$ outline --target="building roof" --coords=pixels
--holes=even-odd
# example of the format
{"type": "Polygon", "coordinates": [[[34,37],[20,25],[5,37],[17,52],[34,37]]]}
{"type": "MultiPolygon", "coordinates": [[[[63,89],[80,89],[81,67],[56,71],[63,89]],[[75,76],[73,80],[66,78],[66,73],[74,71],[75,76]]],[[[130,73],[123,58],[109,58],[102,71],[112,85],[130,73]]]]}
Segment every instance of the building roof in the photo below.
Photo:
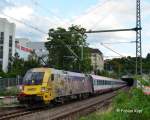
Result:
{"type": "Polygon", "coordinates": [[[96,49],[90,48],[91,53],[97,53],[102,55],[103,53],[98,49],[96,49]]]}

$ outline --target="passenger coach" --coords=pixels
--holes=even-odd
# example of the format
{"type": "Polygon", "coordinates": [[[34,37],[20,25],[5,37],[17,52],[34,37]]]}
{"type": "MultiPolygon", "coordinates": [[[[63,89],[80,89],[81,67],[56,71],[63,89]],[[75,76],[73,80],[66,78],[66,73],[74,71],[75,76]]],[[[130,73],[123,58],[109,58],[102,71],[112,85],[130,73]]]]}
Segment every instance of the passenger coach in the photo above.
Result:
{"type": "Polygon", "coordinates": [[[117,89],[122,87],[126,85],[126,83],[124,81],[120,80],[118,80],[106,77],[94,75],[90,75],[93,82],[93,89],[94,93],[102,93],[117,89]]]}

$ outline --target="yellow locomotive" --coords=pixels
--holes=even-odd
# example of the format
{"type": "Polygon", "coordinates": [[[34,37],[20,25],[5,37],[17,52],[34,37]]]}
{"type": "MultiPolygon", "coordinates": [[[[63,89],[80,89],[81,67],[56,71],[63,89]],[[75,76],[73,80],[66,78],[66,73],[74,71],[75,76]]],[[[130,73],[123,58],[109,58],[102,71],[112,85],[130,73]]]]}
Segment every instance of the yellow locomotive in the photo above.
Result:
{"type": "Polygon", "coordinates": [[[34,68],[30,70],[29,70],[24,77],[22,87],[21,92],[18,96],[18,100],[23,104],[34,104],[42,102],[45,104],[48,104],[52,102],[58,100],[62,100],[71,97],[76,97],[84,95],[88,95],[92,93],[93,92],[92,89],[91,79],[87,75],[79,73],[72,72],[60,70],[58,70],[51,68],[34,68]]]}

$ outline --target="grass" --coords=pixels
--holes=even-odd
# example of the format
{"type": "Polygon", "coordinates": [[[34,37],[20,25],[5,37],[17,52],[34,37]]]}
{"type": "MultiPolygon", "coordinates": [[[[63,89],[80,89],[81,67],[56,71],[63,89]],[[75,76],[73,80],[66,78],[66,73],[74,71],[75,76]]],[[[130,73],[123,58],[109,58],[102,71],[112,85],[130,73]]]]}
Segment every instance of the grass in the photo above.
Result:
{"type": "Polygon", "coordinates": [[[144,95],[141,89],[134,88],[130,90],[129,93],[121,91],[118,95],[114,98],[111,110],[109,110],[105,112],[96,112],[92,114],[85,117],[80,118],[80,120],[150,120],[150,96],[144,95]]]}

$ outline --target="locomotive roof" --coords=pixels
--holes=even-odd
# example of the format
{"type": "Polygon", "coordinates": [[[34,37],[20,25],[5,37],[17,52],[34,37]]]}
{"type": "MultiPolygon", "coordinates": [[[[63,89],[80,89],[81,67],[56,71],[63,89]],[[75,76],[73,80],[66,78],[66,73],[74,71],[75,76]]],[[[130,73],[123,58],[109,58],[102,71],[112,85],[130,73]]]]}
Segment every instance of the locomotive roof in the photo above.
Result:
{"type": "Polygon", "coordinates": [[[91,75],[92,78],[95,79],[108,80],[114,81],[123,82],[122,80],[110,78],[102,76],[95,75],[91,75]]]}
{"type": "Polygon", "coordinates": [[[55,69],[51,68],[51,70],[52,70],[54,74],[66,74],[72,76],[85,77],[85,74],[81,73],[73,72],[60,70],[55,69]]]}

